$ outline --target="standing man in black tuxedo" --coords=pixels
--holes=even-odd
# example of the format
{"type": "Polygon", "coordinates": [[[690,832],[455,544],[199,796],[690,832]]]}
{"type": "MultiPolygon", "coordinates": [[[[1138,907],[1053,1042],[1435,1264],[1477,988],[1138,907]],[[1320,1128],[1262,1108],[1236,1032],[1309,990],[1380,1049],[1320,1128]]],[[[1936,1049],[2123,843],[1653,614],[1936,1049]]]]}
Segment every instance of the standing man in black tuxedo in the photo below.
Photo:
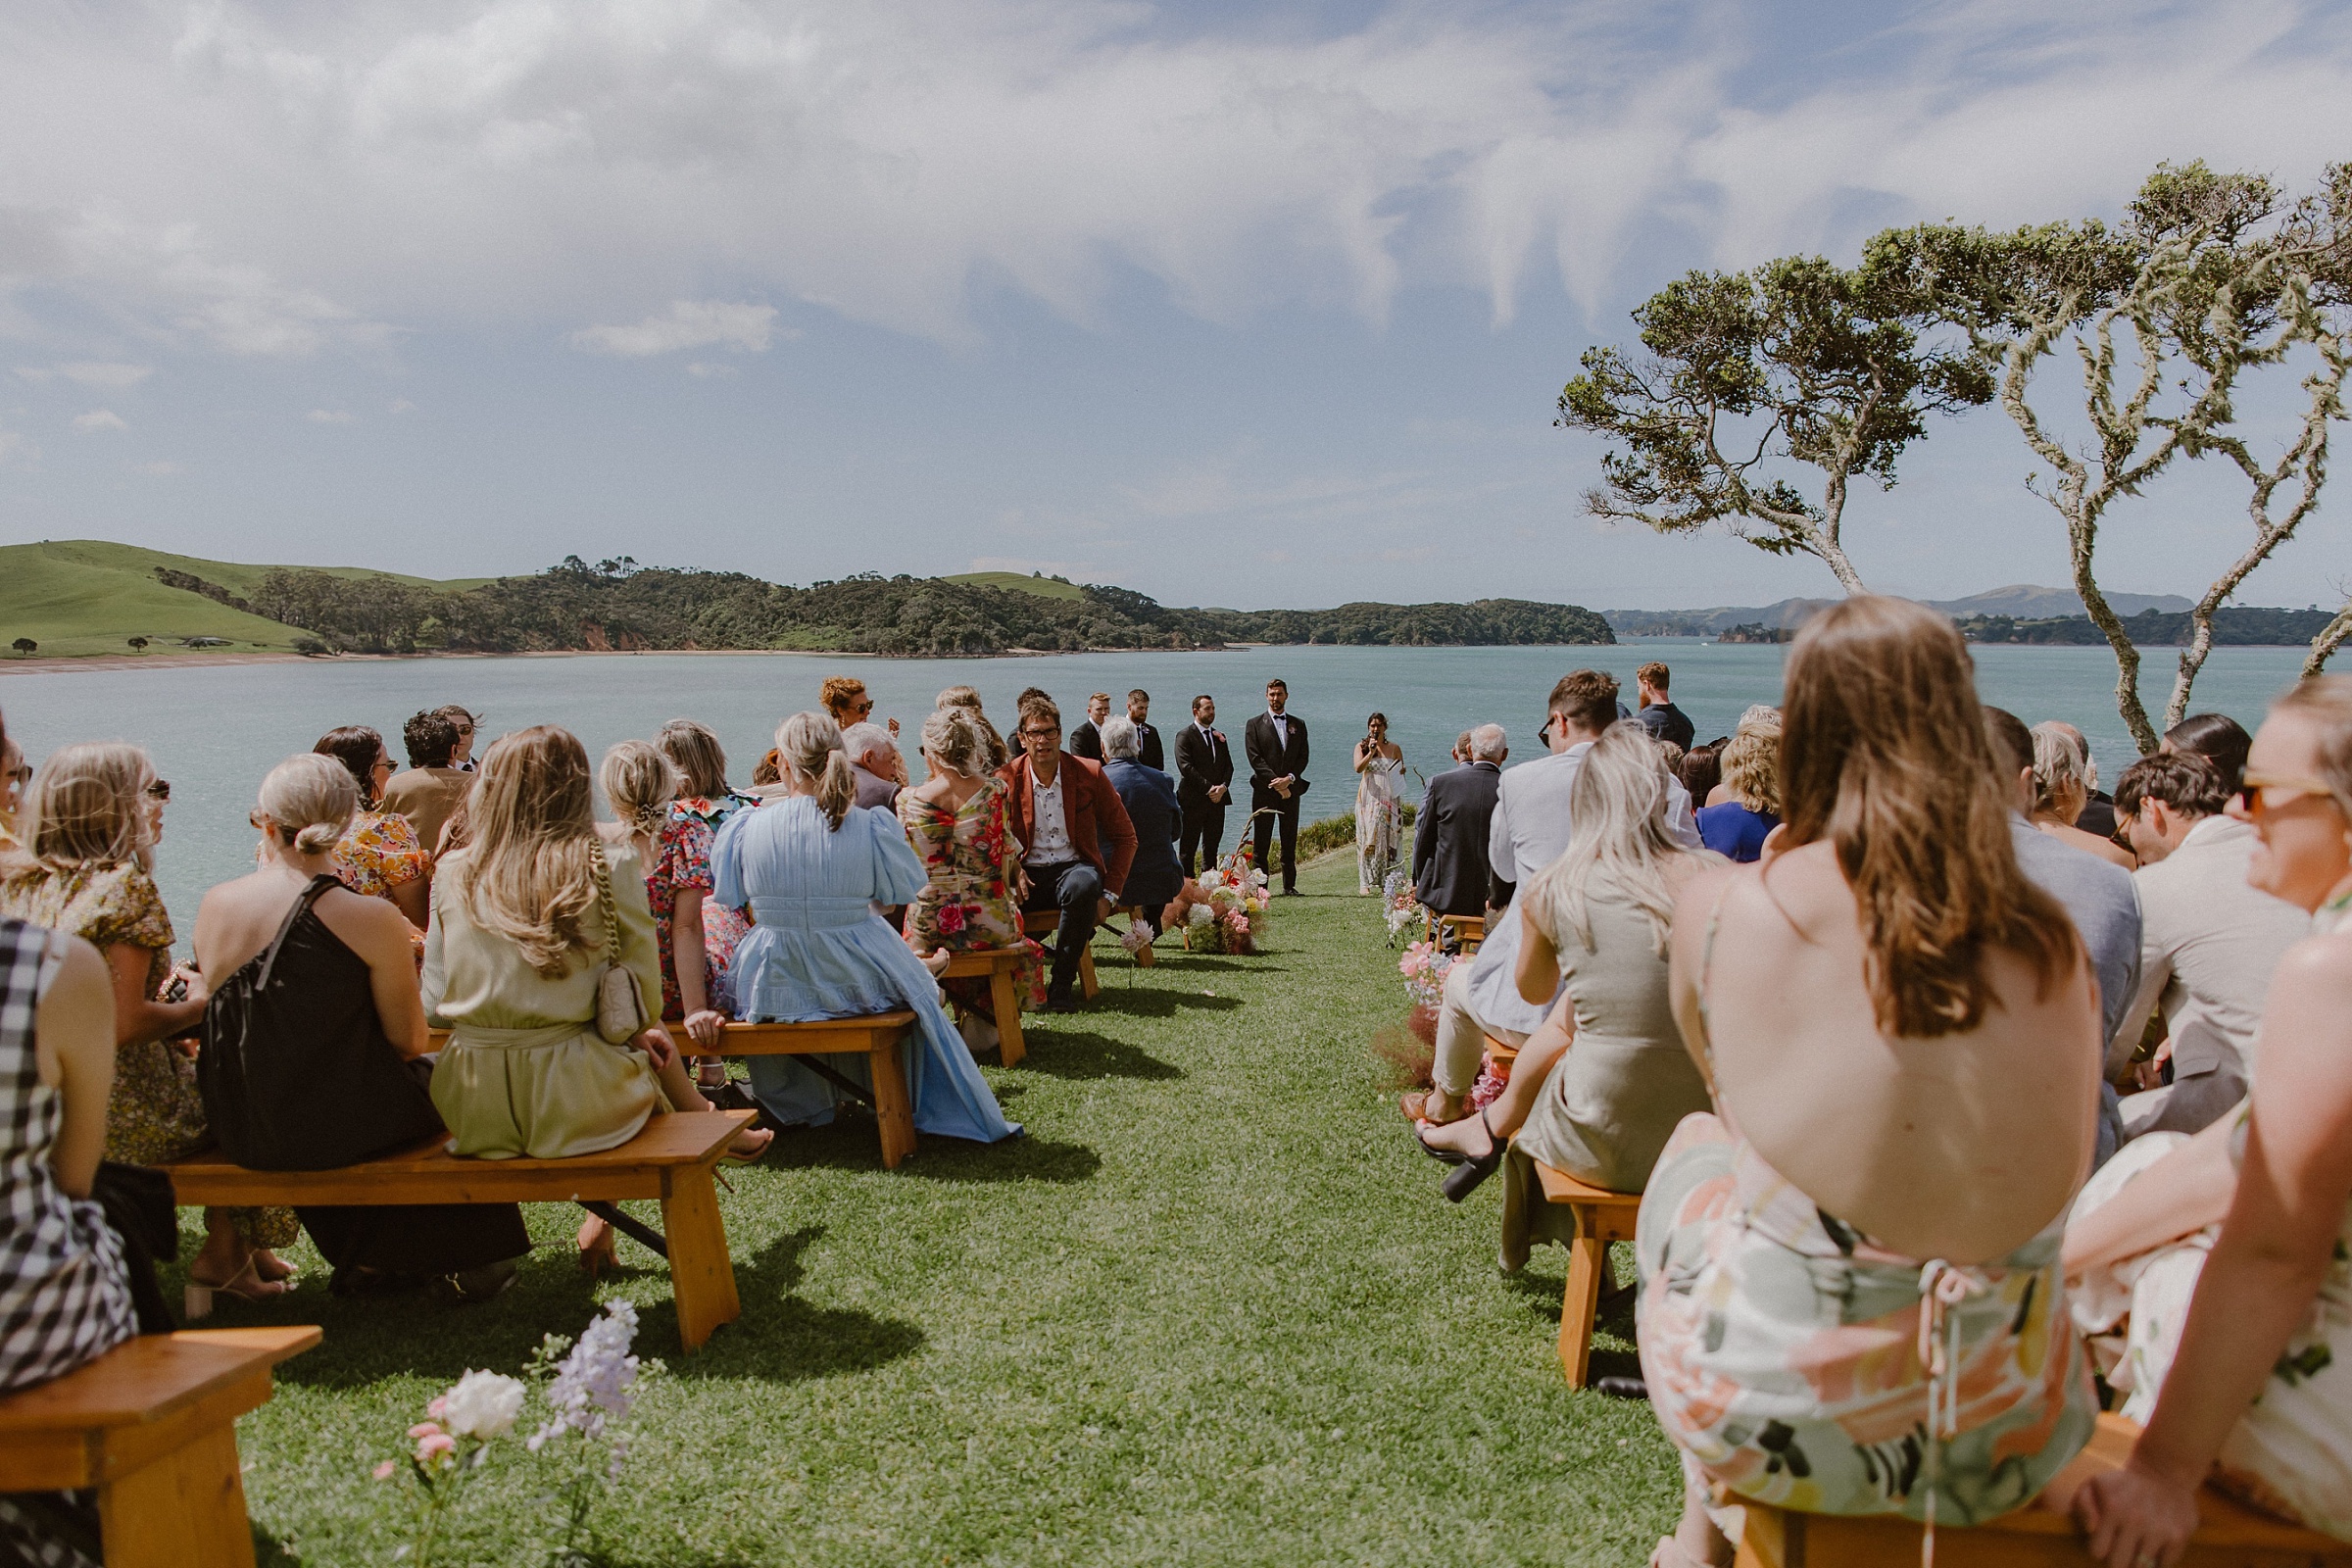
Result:
{"type": "Polygon", "coordinates": [[[1162,739],[1158,731],[1147,721],[1151,699],[1147,691],[1136,689],[1127,694],[1127,714],[1136,727],[1140,749],[1138,760],[1145,766],[1165,773],[1166,769],[1162,739]]]}
{"type": "Polygon", "coordinates": [[[1303,772],[1308,760],[1308,738],[1303,720],[1287,713],[1287,684],[1277,678],[1266,685],[1267,710],[1250,718],[1246,729],[1246,752],[1251,775],[1255,863],[1260,870],[1266,866],[1271,838],[1279,822],[1284,862],[1283,894],[1296,896],[1296,848],[1300,799],[1309,786],[1303,772]]]}
{"type": "MultiPolygon", "coordinates": [[[[1100,735],[1100,725],[1109,714],[1110,699],[1108,693],[1097,692],[1090,696],[1087,706],[1087,718],[1070,731],[1066,745],[1069,754],[1101,763],[1104,760],[1100,735]]],[[[1028,702],[1028,693],[1023,693],[1022,703],[1028,702]]]]}
{"type": "Polygon", "coordinates": [[[1234,769],[1227,739],[1214,727],[1215,703],[1205,694],[1195,698],[1192,705],[1193,721],[1176,736],[1177,792],[1182,813],[1180,856],[1187,876],[1212,867],[1217,860],[1234,769]]]}
{"type": "Polygon", "coordinates": [[[1467,733],[1469,764],[1441,772],[1430,779],[1417,816],[1412,862],[1417,898],[1428,907],[1441,914],[1485,915],[1493,893],[1489,852],[1491,822],[1500,786],[1500,766],[1507,757],[1506,735],[1501,725],[1487,723],[1467,733]]]}

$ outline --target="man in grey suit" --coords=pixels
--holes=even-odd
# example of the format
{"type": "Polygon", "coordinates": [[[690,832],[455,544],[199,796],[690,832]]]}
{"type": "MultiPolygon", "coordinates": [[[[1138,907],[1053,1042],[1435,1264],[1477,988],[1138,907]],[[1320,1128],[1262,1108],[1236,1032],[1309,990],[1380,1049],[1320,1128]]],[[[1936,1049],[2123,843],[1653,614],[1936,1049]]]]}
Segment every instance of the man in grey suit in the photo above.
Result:
{"type": "MultiPolygon", "coordinates": [[[[1492,876],[1522,886],[1563,853],[1573,832],[1568,800],[1589,748],[1618,716],[1618,682],[1605,672],[1584,668],[1564,676],[1552,690],[1543,734],[1549,755],[1501,773],[1489,834],[1488,857],[1492,876]]],[[[1516,903],[1496,917],[1475,957],[1448,970],[1438,1019],[1432,1092],[1423,1105],[1428,1119],[1443,1122],[1464,1115],[1489,1034],[1517,1047],[1542,1024],[1549,1006],[1528,1004],[1518,993],[1514,973],[1520,942],[1520,911],[1516,903]]],[[[1693,850],[1701,847],[1689,797],[1680,782],[1669,782],[1669,827],[1679,841],[1693,850]]]]}
{"type": "Polygon", "coordinates": [[[2311,921],[2301,909],[2248,886],[2247,873],[2257,839],[2251,825],[2223,815],[2229,790],[2212,760],[2190,752],[2154,754],[2132,764],[2116,782],[2116,810],[2142,864],[2133,876],[2142,915],[2141,972],[2136,996],[2110,1049],[2110,1067],[2139,1045],[2151,1013],[2161,1010],[2168,1038],[2137,1073],[2141,1084],[2156,1083],[2163,1063],[2171,1062],[2172,1083],[2125,1096],[2120,1106],[2126,1141],[2150,1131],[2197,1132],[2231,1110],[2251,1087],[2255,1040],[2273,973],[2286,948],[2309,933],[2311,921]]]}
{"type": "MultiPolygon", "coordinates": [[[[2104,1039],[2110,1042],[2107,1077],[2112,1078],[2123,1064],[2115,1060],[2115,1042],[2138,988],[2141,957],[2141,914],[2132,875],[2110,861],[2062,843],[2032,825],[2027,816],[2034,799],[2032,733],[2020,718],[2006,710],[1986,706],[1983,712],[1994,761],[2011,796],[2011,838],[2020,867],[2027,878],[2065,906],[2082,942],[2099,990],[2104,1039]]],[[[2110,1158],[2124,1138],[2115,1089],[2102,1081],[2100,1125],[2093,1168],[2110,1158]]]]}
{"type": "Polygon", "coordinates": [[[1503,726],[1489,723],[1468,732],[1470,762],[1430,778],[1416,820],[1411,872],[1419,901],[1441,914],[1483,916],[1493,893],[1487,851],[1492,819],[1500,785],[1501,765],[1508,756],[1503,726]]]}

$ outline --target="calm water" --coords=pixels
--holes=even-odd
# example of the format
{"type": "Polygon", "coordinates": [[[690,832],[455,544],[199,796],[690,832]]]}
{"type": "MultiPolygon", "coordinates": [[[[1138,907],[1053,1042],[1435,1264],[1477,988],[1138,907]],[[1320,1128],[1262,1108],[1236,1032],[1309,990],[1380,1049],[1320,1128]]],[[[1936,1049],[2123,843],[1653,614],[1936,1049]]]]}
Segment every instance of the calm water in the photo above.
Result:
{"type": "MultiPolygon", "coordinates": [[[[1050,690],[1074,723],[1090,691],[1148,686],[1163,733],[1184,722],[1188,698],[1209,692],[1239,759],[1241,724],[1262,705],[1262,681],[1280,674],[1314,740],[1307,815],[1338,813],[1353,800],[1347,753],[1372,710],[1384,710],[1410,767],[1434,771],[1462,728],[1490,719],[1507,727],[1517,757],[1531,756],[1549,686],[1571,667],[1609,669],[1632,695],[1634,667],[1654,656],[1673,665],[1675,697],[1705,739],[1730,731],[1745,706],[1779,701],[1785,647],[1701,644],[1673,638],[1596,649],[1278,649],[1210,654],[1117,654],[962,661],[840,660],[816,656],[621,655],[15,673],[0,680],[0,710],[31,760],[73,740],[128,739],[146,746],[173,789],[157,873],[184,939],[203,889],[249,867],[253,836],[244,819],[269,765],[337,724],[366,723],[383,732],[398,762],[400,724],[416,709],[459,701],[484,714],[483,745],[499,731],[548,721],[573,729],[596,757],[617,739],[648,736],[667,717],[695,715],[718,732],[742,784],[784,714],[812,706],[825,673],[854,671],[876,699],[876,718],[895,714],[911,732],[944,686],[973,684],[1000,724],[1008,726],[1016,693],[1032,683],[1050,690]]],[[[2113,661],[2105,649],[1988,646],[1976,650],[1982,695],[2032,721],[2064,717],[2088,735],[2104,777],[2110,780],[2136,755],[2113,708],[2113,661]]],[[[2301,649],[2218,649],[2198,681],[2196,709],[2226,710],[2252,728],[2268,701],[2297,674],[2301,649]]],[[[2155,650],[2144,663],[2143,699],[2159,712],[2173,677],[2171,655],[2155,650]]]]}

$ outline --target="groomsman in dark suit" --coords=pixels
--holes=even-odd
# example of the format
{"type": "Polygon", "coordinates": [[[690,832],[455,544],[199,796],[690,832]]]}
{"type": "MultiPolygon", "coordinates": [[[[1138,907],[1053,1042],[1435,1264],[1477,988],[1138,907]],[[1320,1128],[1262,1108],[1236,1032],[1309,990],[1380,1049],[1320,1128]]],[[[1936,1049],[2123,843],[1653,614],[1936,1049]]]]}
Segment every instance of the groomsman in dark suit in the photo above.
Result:
{"type": "Polygon", "coordinates": [[[1214,727],[1215,708],[1213,698],[1201,694],[1192,704],[1193,720],[1176,736],[1177,793],[1182,811],[1180,856],[1187,875],[1212,867],[1217,860],[1234,769],[1227,739],[1214,727]]]}
{"type": "Polygon", "coordinates": [[[1147,721],[1151,699],[1147,691],[1136,689],[1127,694],[1127,714],[1136,727],[1140,749],[1138,760],[1145,766],[1165,773],[1166,769],[1162,739],[1157,729],[1147,721]]]}
{"type": "Polygon", "coordinates": [[[1300,799],[1309,786],[1303,772],[1308,760],[1308,738],[1303,720],[1287,713],[1287,684],[1277,678],[1266,685],[1267,710],[1250,718],[1246,728],[1246,752],[1251,776],[1255,864],[1261,869],[1266,866],[1272,835],[1279,824],[1283,854],[1283,893],[1296,896],[1296,848],[1300,799]]]}
{"type": "Polygon", "coordinates": [[[1108,693],[1097,692],[1090,696],[1087,706],[1087,718],[1072,729],[1067,739],[1066,749],[1073,755],[1101,763],[1104,760],[1100,735],[1100,725],[1109,714],[1110,699],[1108,693]]]}

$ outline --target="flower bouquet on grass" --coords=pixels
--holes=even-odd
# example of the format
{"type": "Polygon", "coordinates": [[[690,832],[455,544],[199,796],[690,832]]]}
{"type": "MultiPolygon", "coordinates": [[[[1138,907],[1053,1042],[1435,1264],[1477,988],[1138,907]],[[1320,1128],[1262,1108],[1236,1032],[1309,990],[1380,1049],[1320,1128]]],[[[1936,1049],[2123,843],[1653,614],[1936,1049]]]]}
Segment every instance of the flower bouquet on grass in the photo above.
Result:
{"type": "Polygon", "coordinates": [[[1185,950],[1192,953],[1248,955],[1254,953],[1266,930],[1270,901],[1265,874],[1251,865],[1249,847],[1238,848],[1219,867],[1202,872],[1197,880],[1206,897],[1188,907],[1183,934],[1185,950]]]}
{"type": "Polygon", "coordinates": [[[1383,884],[1386,920],[1390,943],[1393,947],[1399,938],[1418,929],[1418,936],[1410,938],[1415,941],[1434,935],[1429,926],[1429,910],[1421,903],[1414,885],[1402,868],[1390,871],[1383,884]]]}

